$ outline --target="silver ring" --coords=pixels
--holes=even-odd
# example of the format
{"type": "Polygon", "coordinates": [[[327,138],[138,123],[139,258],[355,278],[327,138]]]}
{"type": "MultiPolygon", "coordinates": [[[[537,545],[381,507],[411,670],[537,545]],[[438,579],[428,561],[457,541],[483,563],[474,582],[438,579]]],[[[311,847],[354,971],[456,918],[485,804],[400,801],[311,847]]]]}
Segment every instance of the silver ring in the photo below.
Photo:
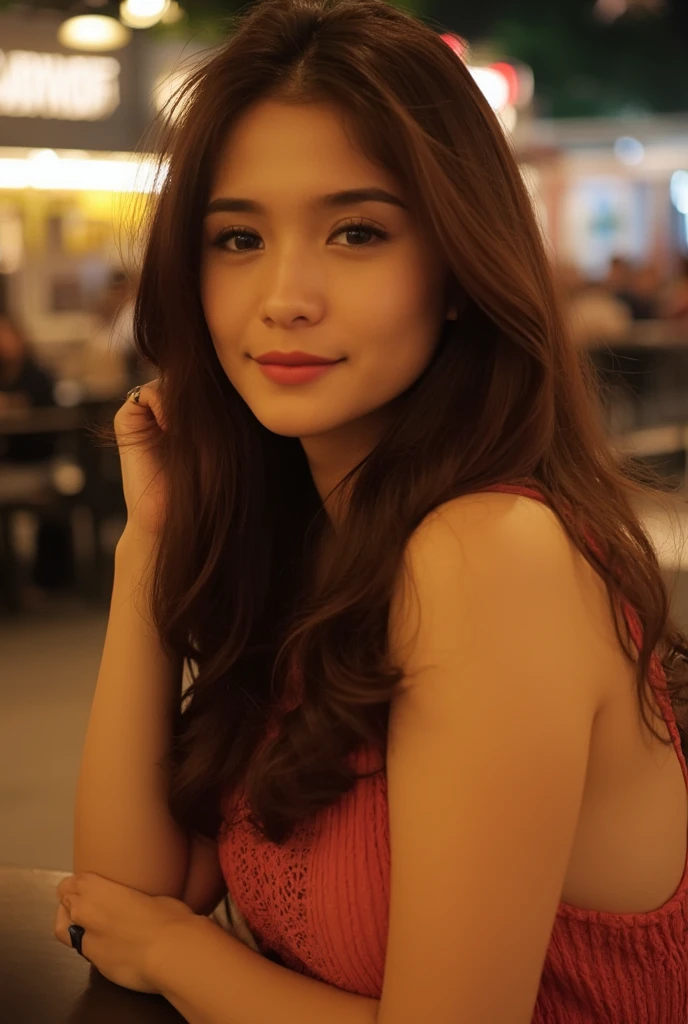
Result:
{"type": "Polygon", "coordinates": [[[142,385],[138,385],[129,390],[126,397],[129,399],[131,398],[137,405],[140,401],[140,393],[142,389],[142,385]]]}

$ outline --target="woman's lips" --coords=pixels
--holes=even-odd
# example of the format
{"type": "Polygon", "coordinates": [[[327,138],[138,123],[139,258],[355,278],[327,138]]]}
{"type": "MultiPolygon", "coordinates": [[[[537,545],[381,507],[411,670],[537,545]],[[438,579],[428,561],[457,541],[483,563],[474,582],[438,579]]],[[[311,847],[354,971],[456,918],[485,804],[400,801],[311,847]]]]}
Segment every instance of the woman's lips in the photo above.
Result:
{"type": "Polygon", "coordinates": [[[257,364],[260,371],[269,379],[278,384],[302,384],[314,381],[326,375],[344,360],[339,360],[332,363],[291,365],[263,363],[257,364]]]}

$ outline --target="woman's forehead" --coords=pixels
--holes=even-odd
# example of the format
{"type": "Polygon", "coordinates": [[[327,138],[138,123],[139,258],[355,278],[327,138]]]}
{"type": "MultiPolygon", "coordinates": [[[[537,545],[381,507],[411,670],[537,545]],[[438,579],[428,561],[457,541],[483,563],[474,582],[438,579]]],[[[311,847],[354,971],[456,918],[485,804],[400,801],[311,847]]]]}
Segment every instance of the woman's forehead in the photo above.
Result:
{"type": "MultiPolygon", "coordinates": [[[[280,104],[266,100],[242,114],[226,134],[220,149],[216,166],[217,174],[256,175],[270,179],[291,172],[305,176],[311,169],[313,175],[321,178],[325,175],[335,176],[339,174],[389,177],[384,169],[371,160],[336,108],[321,104],[298,105],[280,104]]],[[[333,191],[328,185],[321,191],[333,191]]]]}

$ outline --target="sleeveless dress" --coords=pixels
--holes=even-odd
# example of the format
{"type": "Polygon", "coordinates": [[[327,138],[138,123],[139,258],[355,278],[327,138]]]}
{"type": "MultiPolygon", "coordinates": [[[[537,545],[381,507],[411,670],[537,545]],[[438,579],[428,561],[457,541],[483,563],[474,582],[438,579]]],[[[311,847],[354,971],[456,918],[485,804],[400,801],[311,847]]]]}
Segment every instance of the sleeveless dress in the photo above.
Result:
{"type": "MultiPolygon", "coordinates": [[[[230,895],[262,952],[296,971],[352,992],[379,999],[382,991],[390,896],[390,850],[386,778],[383,774],[360,780],[338,803],[319,812],[310,823],[300,823],[289,840],[280,846],[265,841],[244,818],[229,831],[219,844],[219,859],[230,895]]],[[[532,1024],[688,1024],[688,854],[681,882],[673,897],[659,909],[644,913],[615,913],[583,909],[560,902],[549,943],[532,1024]]],[[[661,662],[655,654],[652,667],[657,697],[688,787],[688,772],[661,662]]],[[[371,771],[380,766],[379,755],[362,746],[351,759],[359,771],[371,771]]],[[[535,488],[503,484],[486,490],[517,494],[545,501],[535,488]]],[[[641,629],[635,613],[625,606],[624,613],[634,644],[640,645],[641,629]]]]}

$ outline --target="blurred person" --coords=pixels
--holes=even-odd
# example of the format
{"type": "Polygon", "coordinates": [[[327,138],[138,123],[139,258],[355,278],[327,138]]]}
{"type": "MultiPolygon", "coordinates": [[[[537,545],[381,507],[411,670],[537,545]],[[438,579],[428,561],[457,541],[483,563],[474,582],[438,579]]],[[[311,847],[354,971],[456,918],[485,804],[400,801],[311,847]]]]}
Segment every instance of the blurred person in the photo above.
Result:
{"type": "Polygon", "coordinates": [[[55,934],[114,983],[165,996],[187,1020],[374,1024],[575,1024],[685,1021],[688,1008],[688,772],[680,740],[688,735],[688,641],[669,617],[666,585],[633,503],[664,494],[616,460],[595,412],[597,396],[570,339],[529,195],[501,125],[463,61],[421,20],[382,0],[262,0],[233,18],[230,39],[205,59],[177,95],[179,118],[170,117],[165,182],[155,198],[137,300],[136,343],[157,369],[156,379],[133,389],[114,418],[128,519],[117,549],[110,615],[76,790],[74,873],[58,885],[55,934]],[[207,918],[222,898],[232,896],[259,951],[207,918]]]}
{"type": "Polygon", "coordinates": [[[626,258],[619,255],[611,257],[607,274],[603,282],[604,286],[614,295],[624,300],[631,290],[632,269],[630,261],[626,258]]]}
{"type": "Polygon", "coordinates": [[[140,364],[134,345],[134,334],[133,320],[135,293],[131,278],[123,270],[114,270],[110,273],[96,310],[102,324],[79,354],[79,378],[91,394],[117,395],[128,386],[135,371],[140,364]]]}
{"type": "MultiPolygon", "coordinates": [[[[54,380],[51,374],[35,360],[26,337],[12,318],[6,313],[0,315],[0,413],[21,410],[50,407],[56,404],[53,396],[54,380]]],[[[36,511],[37,521],[36,548],[31,571],[32,586],[24,594],[28,600],[40,598],[42,592],[63,589],[74,582],[74,555],[71,523],[59,509],[39,506],[36,511]]],[[[29,466],[49,460],[57,453],[57,436],[50,432],[0,435],[0,473],[3,466],[29,466]]]]}
{"type": "MultiPolygon", "coordinates": [[[[131,305],[133,288],[130,276],[123,269],[111,269],[108,274],[105,287],[99,301],[98,310],[105,322],[113,322],[123,309],[131,305]]],[[[130,343],[132,339],[129,335],[125,342],[130,343]]]]}
{"type": "Polygon", "coordinates": [[[658,312],[659,289],[660,285],[659,272],[655,265],[650,263],[639,266],[635,266],[624,257],[617,256],[612,258],[607,276],[604,281],[604,285],[612,295],[629,309],[633,320],[655,319],[658,312]]]}
{"type": "MultiPolygon", "coordinates": [[[[26,338],[14,320],[7,314],[0,314],[0,411],[24,410],[34,407],[47,407],[55,405],[53,394],[54,380],[51,374],[35,360],[26,338]]],[[[53,435],[8,435],[0,443],[0,453],[5,462],[29,463],[49,458],[55,453],[55,439],[53,435]]]]}
{"type": "Polygon", "coordinates": [[[629,290],[625,299],[629,307],[634,320],[653,320],[658,318],[659,314],[661,287],[661,277],[658,267],[653,263],[645,263],[634,269],[631,274],[629,290]]]}
{"type": "Polygon", "coordinates": [[[662,305],[662,314],[666,318],[688,326],[688,255],[680,259],[676,276],[669,286],[662,305]]]}

